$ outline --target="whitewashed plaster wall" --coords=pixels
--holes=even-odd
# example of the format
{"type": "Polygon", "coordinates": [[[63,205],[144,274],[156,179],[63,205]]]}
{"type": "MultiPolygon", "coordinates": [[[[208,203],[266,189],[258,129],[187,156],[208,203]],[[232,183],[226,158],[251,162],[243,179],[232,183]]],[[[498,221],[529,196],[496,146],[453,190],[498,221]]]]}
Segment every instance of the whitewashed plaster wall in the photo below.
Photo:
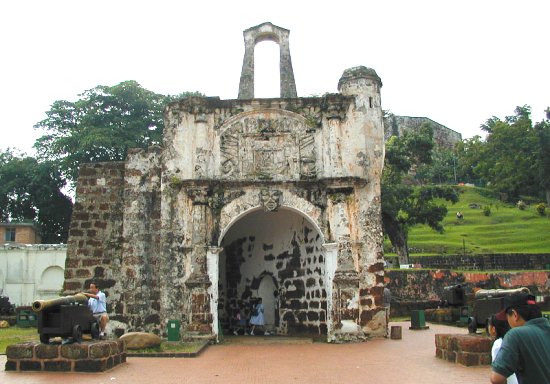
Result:
{"type": "Polygon", "coordinates": [[[67,251],[66,245],[34,245],[32,246],[0,246],[0,295],[9,297],[10,303],[17,305],[30,305],[35,299],[48,299],[58,297],[63,287],[65,262],[67,251]]]}

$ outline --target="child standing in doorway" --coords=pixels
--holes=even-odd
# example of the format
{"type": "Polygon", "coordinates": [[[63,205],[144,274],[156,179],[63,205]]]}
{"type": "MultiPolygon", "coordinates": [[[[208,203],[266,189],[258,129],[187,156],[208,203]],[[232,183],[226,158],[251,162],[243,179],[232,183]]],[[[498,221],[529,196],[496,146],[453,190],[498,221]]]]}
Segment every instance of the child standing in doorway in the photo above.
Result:
{"type": "MultiPolygon", "coordinates": [[[[265,328],[264,307],[262,303],[262,298],[258,298],[257,303],[256,303],[252,312],[250,320],[251,330],[250,335],[254,335],[254,330],[255,332],[256,327],[260,327],[265,328]]],[[[264,329],[264,335],[269,335],[269,332],[264,329]]]]}

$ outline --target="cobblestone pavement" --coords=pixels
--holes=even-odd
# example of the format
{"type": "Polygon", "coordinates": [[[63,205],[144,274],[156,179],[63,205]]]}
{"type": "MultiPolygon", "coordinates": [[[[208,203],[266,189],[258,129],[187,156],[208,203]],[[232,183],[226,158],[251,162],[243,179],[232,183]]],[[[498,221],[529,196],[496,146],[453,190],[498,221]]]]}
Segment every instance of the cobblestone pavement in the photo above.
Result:
{"type": "Polygon", "coordinates": [[[198,358],[144,358],[130,357],[126,363],[104,373],[85,374],[75,373],[32,373],[4,372],[6,357],[0,355],[0,383],[27,384],[53,383],[106,384],[173,383],[236,383],[241,384],[260,383],[364,383],[402,383],[435,384],[463,383],[472,384],[489,382],[490,367],[465,367],[435,358],[434,334],[439,333],[467,333],[466,329],[430,324],[429,330],[413,331],[408,329],[410,322],[390,323],[404,327],[402,340],[374,339],[365,343],[345,344],[310,343],[304,344],[277,343],[275,339],[255,344],[242,344],[235,340],[231,343],[209,346],[198,358]]]}

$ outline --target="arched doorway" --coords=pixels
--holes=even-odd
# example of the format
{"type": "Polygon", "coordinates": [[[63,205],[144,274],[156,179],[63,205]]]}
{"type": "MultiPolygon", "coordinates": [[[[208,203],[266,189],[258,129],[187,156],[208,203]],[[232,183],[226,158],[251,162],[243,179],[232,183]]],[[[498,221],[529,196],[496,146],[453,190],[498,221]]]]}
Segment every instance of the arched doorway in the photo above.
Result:
{"type": "Polygon", "coordinates": [[[279,308],[278,302],[279,298],[279,289],[273,276],[265,275],[260,282],[258,289],[258,297],[261,297],[263,301],[264,309],[265,326],[267,330],[276,332],[279,324],[278,308],[279,308]]]}
{"type": "Polygon", "coordinates": [[[223,251],[219,253],[218,300],[218,314],[222,328],[228,328],[232,316],[239,310],[247,315],[248,310],[256,298],[261,297],[264,303],[267,328],[279,334],[289,335],[296,334],[326,334],[327,326],[327,291],[325,287],[325,259],[322,235],[307,217],[294,210],[283,207],[270,213],[260,209],[252,209],[241,217],[226,231],[220,244],[223,251]]]}

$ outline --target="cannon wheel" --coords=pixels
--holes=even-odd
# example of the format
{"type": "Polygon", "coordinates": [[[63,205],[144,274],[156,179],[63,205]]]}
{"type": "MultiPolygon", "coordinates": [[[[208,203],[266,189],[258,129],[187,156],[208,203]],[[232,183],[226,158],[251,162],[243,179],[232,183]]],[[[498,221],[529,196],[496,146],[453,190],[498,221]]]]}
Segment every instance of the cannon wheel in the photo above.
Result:
{"type": "Polygon", "coordinates": [[[468,330],[470,334],[475,334],[477,331],[477,319],[474,317],[469,317],[468,320],[468,330]]]}
{"type": "Polygon", "coordinates": [[[49,341],[50,337],[46,334],[40,334],[39,336],[41,343],[45,344],[49,344],[49,341]]]}
{"type": "Polygon", "coordinates": [[[96,340],[99,339],[100,334],[98,322],[96,321],[91,324],[91,331],[90,331],[92,338],[96,340]]]}
{"type": "Polygon", "coordinates": [[[74,325],[72,332],[72,336],[74,341],[77,342],[81,342],[82,338],[82,329],[80,325],[74,325]]]}

